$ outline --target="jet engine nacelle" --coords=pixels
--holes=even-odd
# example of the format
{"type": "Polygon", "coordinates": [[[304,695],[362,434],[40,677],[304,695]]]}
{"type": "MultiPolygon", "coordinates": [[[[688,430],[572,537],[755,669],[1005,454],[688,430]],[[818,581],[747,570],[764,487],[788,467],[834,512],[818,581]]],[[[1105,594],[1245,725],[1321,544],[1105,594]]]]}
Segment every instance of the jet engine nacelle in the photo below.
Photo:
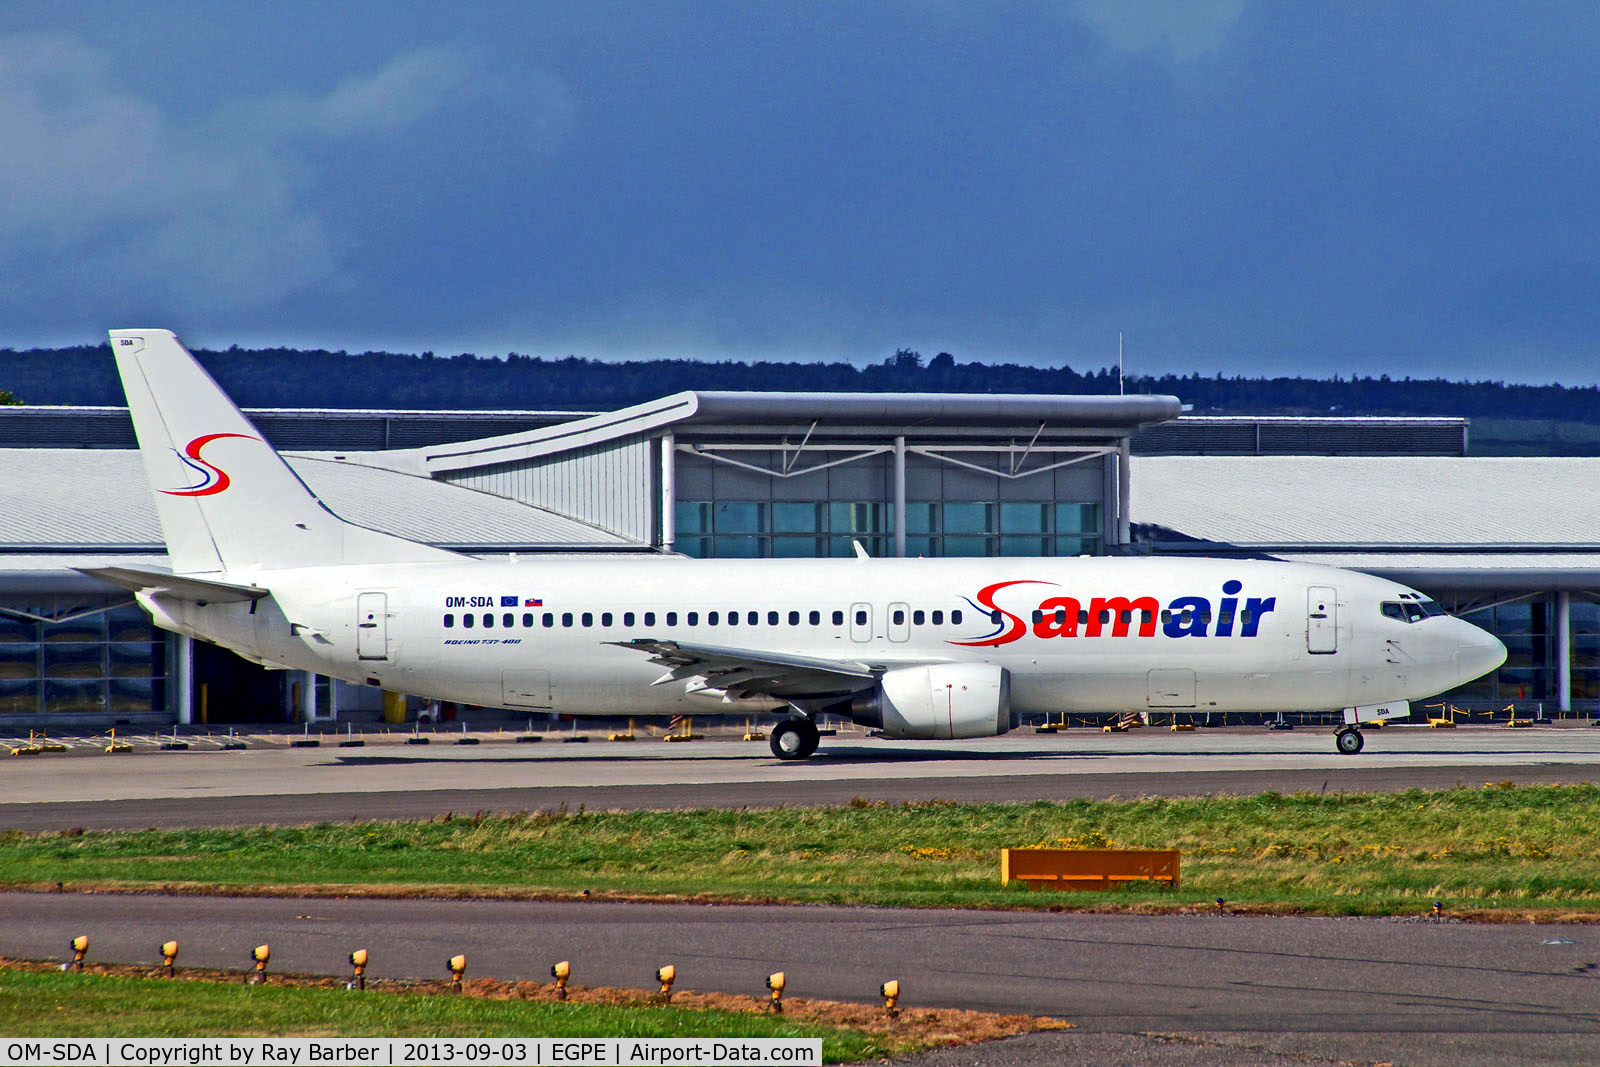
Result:
{"type": "Polygon", "coordinates": [[[983,664],[947,664],[894,670],[884,674],[877,688],[853,704],[850,714],[856,721],[879,727],[886,736],[899,739],[944,739],[986,737],[1002,734],[1017,726],[1011,710],[1009,673],[1002,667],[983,664]]]}

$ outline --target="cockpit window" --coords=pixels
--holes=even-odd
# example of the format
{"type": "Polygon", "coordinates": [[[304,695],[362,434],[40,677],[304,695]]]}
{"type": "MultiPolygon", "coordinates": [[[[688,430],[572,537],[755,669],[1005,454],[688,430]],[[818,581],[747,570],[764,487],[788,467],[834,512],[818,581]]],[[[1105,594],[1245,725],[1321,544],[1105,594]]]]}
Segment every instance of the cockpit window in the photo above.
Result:
{"type": "Polygon", "coordinates": [[[1443,608],[1434,601],[1412,600],[1408,599],[1403,601],[1390,601],[1381,603],[1381,611],[1384,617],[1410,623],[1416,623],[1428,617],[1445,615],[1443,608]]]}

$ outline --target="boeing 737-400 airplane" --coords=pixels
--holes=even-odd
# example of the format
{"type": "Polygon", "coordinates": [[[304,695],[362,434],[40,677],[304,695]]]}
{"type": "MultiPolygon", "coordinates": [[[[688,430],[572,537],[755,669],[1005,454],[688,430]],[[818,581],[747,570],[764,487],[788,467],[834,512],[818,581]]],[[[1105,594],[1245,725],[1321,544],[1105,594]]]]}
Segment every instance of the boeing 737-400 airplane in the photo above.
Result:
{"type": "Polygon", "coordinates": [[[694,559],[672,556],[528,556],[505,562],[472,558],[345,522],[315,497],[169,331],[119,329],[109,334],[159,513],[173,572],[106,567],[85,571],[132,591],[161,627],[230,648],[249,660],[427,697],[491,706],[591,715],[788,711],[770,735],[779,759],[806,759],[818,746],[817,714],[843,715],[895,738],[973,738],[1004,734],[1025,714],[1187,710],[1344,712],[1336,747],[1358,753],[1363,722],[1406,715],[1409,701],[1433,695],[1495,670],[1507,654],[1500,640],[1446,613],[1417,591],[1369,575],[1289,562],[1187,558],[694,559]]]}

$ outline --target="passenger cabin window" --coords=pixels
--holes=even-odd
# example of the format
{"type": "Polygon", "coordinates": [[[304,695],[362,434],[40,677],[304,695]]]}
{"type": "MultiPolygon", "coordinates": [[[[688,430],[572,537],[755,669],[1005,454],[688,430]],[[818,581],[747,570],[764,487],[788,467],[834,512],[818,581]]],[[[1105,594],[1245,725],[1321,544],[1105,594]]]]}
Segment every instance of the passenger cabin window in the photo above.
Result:
{"type": "Polygon", "coordinates": [[[494,616],[490,613],[484,613],[481,620],[483,628],[492,628],[494,625],[494,616]]]}
{"type": "Polygon", "coordinates": [[[515,625],[515,616],[511,613],[502,614],[501,623],[504,628],[513,628],[515,625]]]}
{"type": "Polygon", "coordinates": [[[862,626],[867,624],[867,612],[864,610],[857,610],[855,613],[855,625],[862,626]]]}
{"type": "Polygon", "coordinates": [[[913,625],[919,626],[924,625],[925,619],[925,612],[919,608],[913,611],[912,619],[913,625]]]}
{"type": "Polygon", "coordinates": [[[532,628],[534,625],[534,615],[531,613],[525,613],[522,617],[522,626],[525,628],[532,628]]]}
{"type": "Polygon", "coordinates": [[[475,616],[468,614],[464,614],[462,617],[462,626],[465,628],[471,628],[474,626],[475,616]]]}
{"type": "Polygon", "coordinates": [[[609,627],[613,625],[613,614],[609,612],[606,612],[601,614],[601,625],[604,627],[609,627]]]}
{"type": "Polygon", "coordinates": [[[623,614],[623,625],[626,627],[633,627],[635,624],[635,613],[630,611],[623,614]]]}
{"type": "Polygon", "coordinates": [[[769,611],[767,614],[767,624],[770,626],[776,626],[780,624],[780,614],[776,611],[769,611]]]}
{"type": "Polygon", "coordinates": [[[727,614],[727,623],[731,626],[737,626],[739,623],[739,613],[735,610],[730,610],[727,614]]]}
{"type": "Polygon", "coordinates": [[[454,614],[448,613],[443,616],[443,624],[445,628],[453,628],[455,623],[455,618],[454,614]]]}
{"type": "Polygon", "coordinates": [[[842,626],[844,623],[844,612],[837,610],[832,612],[831,618],[833,626],[842,626]]]}
{"type": "Polygon", "coordinates": [[[644,625],[648,627],[652,627],[656,625],[656,616],[654,612],[644,612],[644,625]]]}
{"type": "Polygon", "coordinates": [[[759,612],[751,611],[747,613],[746,622],[747,620],[748,625],[755,626],[759,624],[759,612]]]}
{"type": "Polygon", "coordinates": [[[808,619],[811,626],[815,626],[820,625],[820,612],[814,610],[809,613],[808,619]]]}
{"type": "Polygon", "coordinates": [[[895,625],[903,625],[905,622],[905,613],[903,609],[896,609],[892,614],[892,623],[895,625]]]}
{"type": "Polygon", "coordinates": [[[719,625],[719,613],[715,611],[711,611],[707,613],[706,620],[708,626],[715,626],[719,625]]]}
{"type": "Polygon", "coordinates": [[[547,628],[554,626],[554,613],[544,613],[542,616],[542,625],[547,628]]]}
{"type": "Polygon", "coordinates": [[[791,626],[796,626],[800,625],[800,613],[797,611],[790,611],[788,614],[788,624],[791,626]]]}
{"type": "Polygon", "coordinates": [[[584,612],[581,617],[581,622],[583,627],[588,628],[593,626],[594,619],[593,614],[589,612],[584,612]]]}
{"type": "Polygon", "coordinates": [[[686,624],[689,626],[697,626],[699,619],[699,612],[688,612],[686,615],[686,624]]]}
{"type": "Polygon", "coordinates": [[[574,625],[574,617],[572,613],[562,613],[562,626],[570,628],[574,625]]]}
{"type": "Polygon", "coordinates": [[[952,625],[961,625],[963,614],[961,610],[957,609],[950,612],[950,621],[952,625]]]}
{"type": "Polygon", "coordinates": [[[678,614],[675,612],[667,612],[665,620],[667,626],[676,626],[678,622],[678,614]]]}
{"type": "Polygon", "coordinates": [[[943,610],[934,610],[931,614],[931,623],[936,626],[943,624],[943,610]]]}

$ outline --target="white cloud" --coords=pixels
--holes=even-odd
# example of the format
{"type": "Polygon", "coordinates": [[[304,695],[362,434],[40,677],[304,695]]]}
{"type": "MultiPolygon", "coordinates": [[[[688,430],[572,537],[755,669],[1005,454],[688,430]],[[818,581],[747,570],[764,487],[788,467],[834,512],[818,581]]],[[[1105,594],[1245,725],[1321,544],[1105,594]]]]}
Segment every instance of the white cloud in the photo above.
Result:
{"type": "Polygon", "coordinates": [[[1176,60],[1189,60],[1219,48],[1225,43],[1228,32],[1243,12],[1248,0],[1074,0],[1074,10],[1078,17],[1094,26],[1114,48],[1129,52],[1165,50],[1176,60]]]}
{"type": "Polygon", "coordinates": [[[330,282],[339,272],[329,225],[306,203],[315,175],[295,144],[395,133],[430,117],[468,82],[470,64],[463,54],[449,47],[419,49],[395,57],[376,72],[351,77],[324,95],[278,96],[230,102],[197,121],[179,121],[130,87],[151,71],[67,35],[0,35],[0,267],[13,301],[44,300],[48,287],[69,284],[106,287],[107,291],[202,304],[209,310],[268,306],[290,293],[330,282]]]}

